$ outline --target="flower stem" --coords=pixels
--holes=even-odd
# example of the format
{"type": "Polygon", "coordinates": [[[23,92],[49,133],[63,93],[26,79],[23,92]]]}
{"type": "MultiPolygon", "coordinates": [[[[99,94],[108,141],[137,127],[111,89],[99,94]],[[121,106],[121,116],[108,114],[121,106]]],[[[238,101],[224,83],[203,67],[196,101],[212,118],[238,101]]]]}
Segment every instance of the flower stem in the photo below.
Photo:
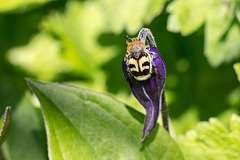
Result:
{"type": "Polygon", "coordinates": [[[168,133],[171,133],[169,131],[168,116],[167,106],[166,101],[165,95],[165,91],[164,89],[162,96],[162,110],[161,108],[162,118],[163,126],[168,133]]]}

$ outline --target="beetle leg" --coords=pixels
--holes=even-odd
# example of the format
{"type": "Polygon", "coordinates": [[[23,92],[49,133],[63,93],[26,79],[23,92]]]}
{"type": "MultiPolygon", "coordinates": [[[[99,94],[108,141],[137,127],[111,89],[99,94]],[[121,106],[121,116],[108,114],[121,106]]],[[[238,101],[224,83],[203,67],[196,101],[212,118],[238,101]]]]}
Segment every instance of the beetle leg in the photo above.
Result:
{"type": "Polygon", "coordinates": [[[151,32],[148,28],[142,28],[139,33],[138,36],[139,39],[145,44],[146,39],[147,37],[147,41],[150,47],[157,47],[156,43],[153,36],[151,32]]]}

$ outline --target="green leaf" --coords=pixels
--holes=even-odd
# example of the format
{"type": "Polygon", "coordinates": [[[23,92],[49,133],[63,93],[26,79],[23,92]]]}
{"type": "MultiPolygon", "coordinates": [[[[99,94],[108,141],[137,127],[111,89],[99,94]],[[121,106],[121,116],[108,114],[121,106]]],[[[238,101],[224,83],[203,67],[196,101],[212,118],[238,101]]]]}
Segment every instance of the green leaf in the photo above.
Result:
{"type": "Polygon", "coordinates": [[[38,6],[44,4],[48,2],[50,2],[53,0],[13,0],[15,1],[11,0],[2,0],[0,3],[0,12],[18,11],[23,11],[27,9],[34,8],[32,7],[38,6]]]}
{"type": "Polygon", "coordinates": [[[42,23],[42,28],[52,33],[61,40],[61,44],[62,48],[61,53],[62,57],[69,63],[71,68],[70,73],[75,74],[86,79],[90,79],[92,84],[84,84],[85,87],[87,85],[100,91],[105,91],[106,76],[103,70],[102,71],[102,66],[108,62],[112,59],[117,55],[116,48],[111,46],[101,46],[98,40],[99,36],[106,31],[106,26],[104,23],[104,18],[99,6],[93,1],[88,1],[82,3],[78,1],[68,1],[65,9],[64,13],[59,12],[55,12],[47,17],[42,23]]]}
{"type": "Polygon", "coordinates": [[[169,31],[176,32],[181,32],[182,35],[188,35],[192,33],[198,29],[201,25],[203,25],[206,15],[206,7],[203,7],[208,3],[207,1],[197,0],[188,1],[184,0],[177,0],[173,1],[168,5],[167,10],[170,14],[168,20],[167,28],[169,31]]]}
{"type": "Polygon", "coordinates": [[[2,116],[0,120],[0,149],[1,147],[1,146],[6,139],[7,138],[10,126],[10,120],[11,122],[10,115],[10,111],[11,107],[7,107],[5,110],[5,112],[2,116]]]}
{"type": "Polygon", "coordinates": [[[235,23],[236,24],[233,24],[229,30],[228,34],[222,39],[221,40],[208,38],[209,37],[211,37],[211,35],[213,28],[211,30],[207,31],[209,34],[209,36],[206,35],[205,55],[206,55],[210,64],[215,67],[219,66],[222,63],[227,62],[231,62],[231,61],[240,57],[240,45],[239,47],[240,41],[240,31],[239,24],[235,23]]]}
{"type": "Polygon", "coordinates": [[[47,149],[45,133],[43,119],[42,119],[40,107],[34,107],[30,100],[32,99],[28,93],[22,99],[17,107],[11,115],[11,129],[9,133],[8,137],[4,144],[2,145],[2,149],[4,157],[8,160],[47,160],[47,149]]]}
{"type": "Polygon", "coordinates": [[[188,35],[198,30],[205,22],[205,33],[204,52],[210,64],[214,67],[216,67],[225,62],[229,62],[240,57],[240,46],[239,48],[240,40],[240,35],[239,22],[236,22],[234,18],[239,16],[239,9],[237,0],[224,0],[226,1],[212,0],[207,1],[197,0],[190,1],[182,0],[175,0],[166,8],[170,14],[167,27],[169,31],[176,32],[181,32],[182,35],[188,35]]]}
{"type": "Polygon", "coordinates": [[[168,21],[168,30],[175,32],[180,32],[184,35],[188,35],[194,32],[206,22],[207,26],[211,27],[209,28],[214,28],[212,35],[213,37],[220,36],[227,30],[234,17],[233,13],[237,3],[237,0],[227,0],[223,2],[224,1],[214,0],[207,1],[197,0],[190,1],[182,0],[176,0],[169,4],[167,8],[167,10],[170,14],[168,21]]]}
{"type": "Polygon", "coordinates": [[[88,72],[90,70],[94,72],[100,66],[107,62],[115,56],[112,52],[114,52],[112,47],[103,47],[99,44],[97,39],[105,30],[105,25],[103,22],[104,18],[98,5],[93,2],[89,2],[83,5],[79,2],[75,1],[69,1],[64,14],[60,13],[56,13],[52,14],[42,23],[43,29],[47,30],[54,33],[61,39],[64,50],[66,50],[63,54],[65,59],[72,63],[73,69],[80,70],[79,72],[86,74],[92,74],[88,72]]]}
{"type": "Polygon", "coordinates": [[[41,104],[47,132],[49,158],[52,159],[106,159],[170,159],[168,160],[176,159],[180,160],[183,159],[181,152],[174,141],[163,128],[157,125],[152,134],[146,138],[144,142],[140,141],[142,125],[143,125],[144,116],[130,107],[123,104],[110,96],[95,92],[70,86],[58,84],[59,83],[43,83],[28,79],[27,80],[28,84],[37,96],[41,104]]]}
{"type": "Polygon", "coordinates": [[[116,33],[120,33],[121,32],[126,28],[127,32],[131,34],[133,34],[140,30],[143,25],[144,21],[146,23],[150,23],[152,19],[160,14],[164,7],[164,4],[168,1],[166,0],[144,0],[140,1],[136,0],[127,1],[117,0],[112,1],[106,0],[96,0],[100,6],[102,12],[105,18],[104,18],[106,25],[108,29],[116,33]],[[107,16],[110,15],[112,16],[107,16]]]}
{"type": "Polygon", "coordinates": [[[225,62],[229,62],[234,59],[240,57],[240,32],[239,23],[234,21],[235,13],[237,4],[237,0],[232,0],[224,1],[213,0],[213,1],[207,15],[205,30],[205,54],[208,59],[208,60],[212,66],[216,67],[225,62]]]}
{"type": "Polygon", "coordinates": [[[229,123],[229,127],[224,126],[220,121],[212,117],[209,122],[201,122],[197,125],[196,129],[188,132],[185,136],[181,136],[178,141],[181,148],[185,156],[186,160],[205,160],[214,159],[223,160],[228,159],[235,160],[239,159],[240,155],[240,136],[239,138],[240,130],[240,117],[234,114],[233,114],[231,118],[229,123]]]}
{"type": "Polygon", "coordinates": [[[58,73],[62,73],[66,72],[70,70],[70,64],[65,61],[61,55],[61,43],[53,38],[49,35],[45,33],[40,33],[33,37],[33,38],[28,45],[11,49],[8,53],[8,58],[11,64],[18,66],[25,71],[32,74],[33,75],[39,79],[44,80],[50,80],[54,78],[58,73]]]}
{"type": "Polygon", "coordinates": [[[235,66],[233,66],[237,75],[239,82],[240,80],[240,62],[237,63],[233,65],[235,66]]]}

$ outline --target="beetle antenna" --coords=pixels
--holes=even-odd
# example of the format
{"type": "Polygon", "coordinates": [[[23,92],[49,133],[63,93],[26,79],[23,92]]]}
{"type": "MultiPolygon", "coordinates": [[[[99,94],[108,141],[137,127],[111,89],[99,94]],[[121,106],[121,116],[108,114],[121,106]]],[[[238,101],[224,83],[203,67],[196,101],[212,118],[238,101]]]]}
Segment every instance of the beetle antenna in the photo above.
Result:
{"type": "Polygon", "coordinates": [[[129,45],[129,39],[130,39],[127,34],[125,37],[127,45],[129,45]]]}

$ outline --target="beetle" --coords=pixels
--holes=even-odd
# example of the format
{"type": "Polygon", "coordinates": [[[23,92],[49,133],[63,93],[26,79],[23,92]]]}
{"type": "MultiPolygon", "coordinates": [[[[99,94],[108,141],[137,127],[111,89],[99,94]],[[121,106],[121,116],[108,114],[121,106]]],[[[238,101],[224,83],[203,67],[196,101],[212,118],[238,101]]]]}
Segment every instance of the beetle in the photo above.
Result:
{"type": "Polygon", "coordinates": [[[166,67],[164,62],[158,50],[153,36],[150,30],[146,28],[140,30],[137,38],[130,38],[126,37],[127,48],[127,52],[124,57],[122,63],[122,68],[124,76],[128,83],[134,95],[143,106],[146,110],[147,113],[145,119],[143,130],[143,135],[141,139],[143,141],[148,134],[153,130],[156,124],[159,114],[159,113],[162,108],[162,116],[164,128],[169,132],[167,110],[166,106],[164,89],[165,85],[166,77],[166,67]],[[147,44],[145,43],[147,39],[147,44]],[[128,41],[131,40],[131,42],[128,41]]]}

